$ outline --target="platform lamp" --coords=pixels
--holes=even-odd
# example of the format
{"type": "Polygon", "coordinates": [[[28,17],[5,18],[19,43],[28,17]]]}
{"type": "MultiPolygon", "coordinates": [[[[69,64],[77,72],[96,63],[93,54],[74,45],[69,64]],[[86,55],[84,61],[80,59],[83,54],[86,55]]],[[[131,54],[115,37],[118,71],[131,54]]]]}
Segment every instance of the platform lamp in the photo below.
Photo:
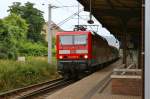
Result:
{"type": "Polygon", "coordinates": [[[92,24],[94,24],[94,21],[92,19],[92,0],[90,0],[90,15],[89,16],[90,18],[87,22],[87,23],[92,24]]]}

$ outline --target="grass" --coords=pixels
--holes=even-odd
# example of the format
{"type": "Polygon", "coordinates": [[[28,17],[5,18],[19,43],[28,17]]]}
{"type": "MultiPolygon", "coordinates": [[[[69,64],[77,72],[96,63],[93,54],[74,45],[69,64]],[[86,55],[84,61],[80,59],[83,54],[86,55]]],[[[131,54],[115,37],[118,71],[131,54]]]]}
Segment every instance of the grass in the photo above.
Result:
{"type": "Polygon", "coordinates": [[[37,83],[48,80],[58,78],[59,76],[56,69],[56,65],[51,65],[47,63],[47,58],[39,57],[34,58],[32,57],[28,57],[26,62],[19,62],[11,60],[0,60],[0,92],[6,91],[9,90],[16,88],[22,87],[37,83]]]}

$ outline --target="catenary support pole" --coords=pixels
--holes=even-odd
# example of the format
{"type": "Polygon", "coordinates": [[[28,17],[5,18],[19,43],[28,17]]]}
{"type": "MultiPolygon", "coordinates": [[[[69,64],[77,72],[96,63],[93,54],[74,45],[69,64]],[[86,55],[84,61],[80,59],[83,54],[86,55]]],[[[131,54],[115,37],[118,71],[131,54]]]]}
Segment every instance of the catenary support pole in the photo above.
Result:
{"type": "Polygon", "coordinates": [[[48,17],[48,63],[52,63],[52,39],[51,26],[51,7],[52,9],[51,4],[49,4],[48,7],[48,14],[49,12],[48,17]]]}

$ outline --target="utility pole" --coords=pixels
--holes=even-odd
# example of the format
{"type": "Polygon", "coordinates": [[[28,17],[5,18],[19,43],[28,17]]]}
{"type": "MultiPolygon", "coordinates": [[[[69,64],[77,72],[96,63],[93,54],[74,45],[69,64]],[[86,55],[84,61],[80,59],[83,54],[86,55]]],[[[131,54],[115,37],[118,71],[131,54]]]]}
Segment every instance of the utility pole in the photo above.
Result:
{"type": "Polygon", "coordinates": [[[48,63],[52,63],[52,38],[51,25],[51,9],[52,7],[50,3],[48,6],[48,63]]]}

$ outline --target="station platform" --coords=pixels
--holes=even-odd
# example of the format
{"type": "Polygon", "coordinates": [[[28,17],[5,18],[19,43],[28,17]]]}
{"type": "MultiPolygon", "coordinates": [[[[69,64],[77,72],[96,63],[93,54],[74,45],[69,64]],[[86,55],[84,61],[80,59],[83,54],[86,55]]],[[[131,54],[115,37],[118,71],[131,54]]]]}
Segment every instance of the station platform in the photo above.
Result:
{"type": "Polygon", "coordinates": [[[92,96],[91,99],[142,99],[142,97],[140,96],[136,96],[122,95],[115,95],[111,93],[111,84],[109,83],[105,89],[101,92],[94,93],[96,94],[92,96]]]}
{"type": "Polygon", "coordinates": [[[135,96],[131,96],[115,95],[111,94],[111,87],[109,83],[111,81],[110,80],[110,76],[112,73],[113,69],[119,66],[121,66],[121,60],[119,60],[109,66],[96,72],[85,78],[79,81],[64,88],[52,94],[45,99],[141,99],[141,97],[135,96]],[[109,82],[107,83],[104,82],[109,82]],[[105,84],[109,84],[108,85],[107,85],[105,84]],[[104,86],[105,85],[107,86],[104,86]]]}

